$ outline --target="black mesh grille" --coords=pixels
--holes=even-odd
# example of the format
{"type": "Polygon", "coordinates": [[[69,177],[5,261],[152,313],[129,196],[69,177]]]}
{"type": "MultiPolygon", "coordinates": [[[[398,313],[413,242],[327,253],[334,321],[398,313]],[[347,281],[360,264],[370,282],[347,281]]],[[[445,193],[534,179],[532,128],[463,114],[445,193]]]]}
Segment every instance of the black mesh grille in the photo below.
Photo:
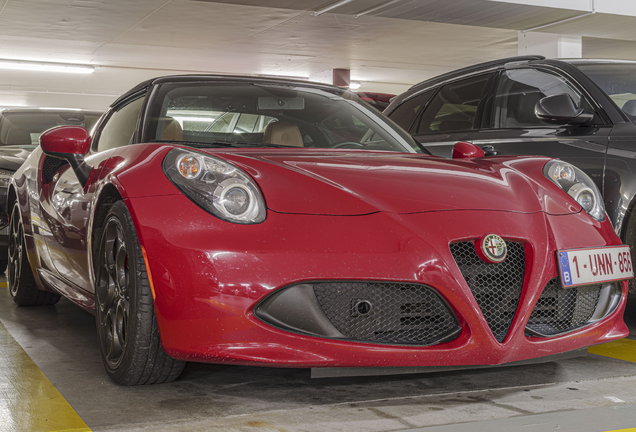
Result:
{"type": "Polygon", "coordinates": [[[560,333],[583,326],[590,320],[598,304],[602,284],[563,289],[557,277],[548,282],[529,319],[526,329],[547,336],[560,333]]]}
{"type": "Polygon", "coordinates": [[[455,316],[448,306],[433,289],[417,284],[351,282],[352,283],[318,283],[314,285],[314,292],[321,307],[332,324],[347,338],[351,340],[396,344],[428,345],[454,339],[461,331],[455,316]]]}
{"type": "Polygon", "coordinates": [[[51,182],[57,170],[64,165],[69,163],[65,160],[54,157],[47,156],[43,162],[42,171],[42,176],[43,180],[47,183],[51,182]]]}
{"type": "Polygon", "coordinates": [[[504,340],[511,326],[519,301],[523,285],[525,265],[524,248],[522,244],[514,242],[507,242],[508,250],[507,257],[503,262],[496,264],[488,264],[481,260],[475,250],[475,245],[471,242],[452,243],[449,248],[455,260],[495,338],[500,342],[504,340]]]}

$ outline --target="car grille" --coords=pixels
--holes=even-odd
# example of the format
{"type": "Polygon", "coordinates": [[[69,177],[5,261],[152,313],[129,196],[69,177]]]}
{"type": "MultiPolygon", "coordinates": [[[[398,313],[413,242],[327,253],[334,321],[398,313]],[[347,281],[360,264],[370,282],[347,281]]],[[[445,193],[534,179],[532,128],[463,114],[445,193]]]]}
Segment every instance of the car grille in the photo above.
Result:
{"type": "Polygon", "coordinates": [[[517,309],[523,286],[525,266],[524,248],[521,243],[513,242],[507,242],[508,252],[506,259],[502,262],[497,264],[489,264],[480,259],[475,250],[475,246],[473,242],[450,243],[450,250],[485,319],[498,342],[503,342],[510,328],[517,309]]]}
{"type": "Polygon", "coordinates": [[[448,306],[435,290],[418,284],[347,282],[328,283],[315,283],[313,289],[319,304],[332,325],[348,339],[353,340],[380,343],[418,345],[430,345],[454,339],[459,335],[461,329],[455,316],[448,306]]]}
{"type": "Polygon", "coordinates": [[[56,157],[47,156],[44,161],[42,168],[42,174],[43,180],[47,183],[53,182],[53,178],[58,169],[68,163],[67,161],[56,157]]]}
{"type": "Polygon", "coordinates": [[[563,289],[557,277],[548,282],[535,307],[525,328],[531,331],[533,335],[549,336],[575,329],[584,325],[591,319],[597,307],[602,287],[602,284],[563,289]]]}

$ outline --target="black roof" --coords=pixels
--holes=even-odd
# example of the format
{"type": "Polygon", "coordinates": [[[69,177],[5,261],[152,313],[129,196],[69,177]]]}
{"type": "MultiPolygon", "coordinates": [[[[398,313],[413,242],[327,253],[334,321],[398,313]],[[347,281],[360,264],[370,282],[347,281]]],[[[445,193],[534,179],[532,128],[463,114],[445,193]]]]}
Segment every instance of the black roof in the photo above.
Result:
{"type": "Polygon", "coordinates": [[[414,85],[408,90],[410,90],[435,82],[453,78],[453,77],[488,68],[500,66],[514,62],[518,62],[538,60],[544,60],[545,56],[533,55],[528,56],[517,56],[485,62],[454,70],[441,75],[439,75],[414,85]]]}
{"type": "Polygon", "coordinates": [[[180,83],[210,81],[218,81],[237,82],[254,83],[309,87],[327,89],[325,90],[349,91],[348,89],[327,84],[297,79],[265,77],[250,76],[205,74],[199,74],[195,75],[176,75],[157,77],[142,82],[130,90],[119,97],[112,105],[114,105],[136,93],[152,85],[167,83],[180,83]]]}
{"type": "Polygon", "coordinates": [[[4,108],[0,109],[0,113],[11,113],[34,114],[38,114],[47,112],[50,113],[65,113],[80,112],[84,114],[90,114],[99,115],[104,114],[102,110],[75,109],[70,108],[4,108]]]}

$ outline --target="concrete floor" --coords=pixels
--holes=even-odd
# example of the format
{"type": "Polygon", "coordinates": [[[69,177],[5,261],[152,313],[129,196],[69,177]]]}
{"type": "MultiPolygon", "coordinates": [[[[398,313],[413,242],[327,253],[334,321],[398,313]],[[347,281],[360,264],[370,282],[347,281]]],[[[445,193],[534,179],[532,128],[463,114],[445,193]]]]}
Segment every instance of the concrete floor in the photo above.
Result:
{"type": "Polygon", "coordinates": [[[119,387],[109,380],[102,367],[95,329],[94,317],[63,299],[55,307],[19,308],[10,299],[7,288],[0,288],[0,359],[5,352],[26,352],[25,359],[34,362],[52,385],[46,390],[39,384],[32,395],[16,379],[36,372],[21,373],[21,360],[5,360],[0,373],[0,431],[159,431],[298,432],[339,431],[427,431],[565,431],[588,432],[636,428],[636,299],[630,299],[626,318],[632,333],[622,346],[626,361],[590,353],[585,357],[536,365],[398,376],[310,379],[308,370],[189,364],[175,383],[141,387],[119,387]],[[19,416],[31,408],[41,423],[21,422],[19,416]]]}

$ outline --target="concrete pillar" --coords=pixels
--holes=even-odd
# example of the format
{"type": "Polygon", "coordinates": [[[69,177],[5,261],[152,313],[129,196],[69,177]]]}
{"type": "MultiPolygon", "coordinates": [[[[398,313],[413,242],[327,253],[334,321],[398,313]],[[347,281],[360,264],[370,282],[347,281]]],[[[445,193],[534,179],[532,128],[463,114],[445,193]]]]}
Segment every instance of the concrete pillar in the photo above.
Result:
{"type": "Polygon", "coordinates": [[[518,51],[519,55],[542,55],[548,58],[582,58],[582,36],[576,36],[564,35],[536,32],[518,32],[518,51]]]}
{"type": "Polygon", "coordinates": [[[350,83],[350,69],[331,69],[310,76],[309,80],[344,87],[348,87],[350,83]]]}

